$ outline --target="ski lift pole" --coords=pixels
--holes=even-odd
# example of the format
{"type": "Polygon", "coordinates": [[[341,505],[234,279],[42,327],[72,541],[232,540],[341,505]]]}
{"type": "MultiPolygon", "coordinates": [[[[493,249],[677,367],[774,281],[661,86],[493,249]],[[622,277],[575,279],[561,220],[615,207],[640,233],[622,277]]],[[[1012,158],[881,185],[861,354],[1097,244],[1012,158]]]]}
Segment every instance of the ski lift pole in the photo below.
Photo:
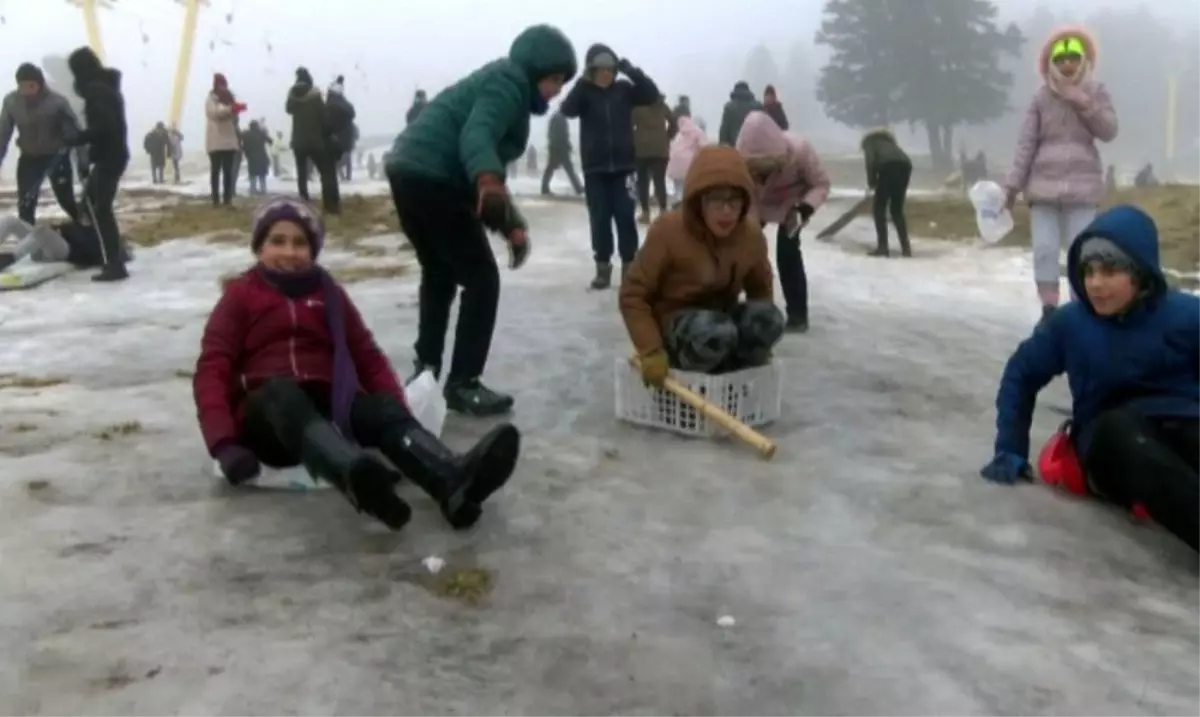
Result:
{"type": "Polygon", "coordinates": [[[112,9],[114,0],[67,0],[68,4],[82,8],[89,46],[103,64],[106,60],[99,27],[98,12],[99,8],[112,9]]]}
{"type": "Polygon", "coordinates": [[[182,112],[190,70],[199,11],[200,6],[209,4],[208,0],[175,0],[185,6],[185,15],[170,108],[168,115],[171,125],[178,127],[182,112]]]}

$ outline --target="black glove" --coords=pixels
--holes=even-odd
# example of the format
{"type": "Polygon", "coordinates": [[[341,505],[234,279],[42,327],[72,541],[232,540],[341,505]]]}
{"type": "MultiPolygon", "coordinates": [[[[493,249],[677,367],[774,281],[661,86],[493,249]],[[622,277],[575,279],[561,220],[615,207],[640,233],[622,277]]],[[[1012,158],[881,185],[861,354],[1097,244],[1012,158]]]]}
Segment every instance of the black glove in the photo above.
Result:
{"type": "Polygon", "coordinates": [[[796,206],[796,210],[800,217],[801,225],[806,225],[811,217],[815,213],[815,209],[807,203],[801,202],[796,206]]]}
{"type": "Polygon", "coordinates": [[[526,229],[522,228],[515,229],[506,236],[510,260],[509,261],[509,268],[514,270],[520,268],[528,259],[531,252],[531,244],[526,229]]]}
{"type": "Polygon", "coordinates": [[[512,204],[511,199],[502,181],[497,176],[484,174],[477,181],[478,204],[477,211],[481,223],[488,229],[506,237],[515,230],[524,228],[524,222],[512,204]]]}
{"type": "Polygon", "coordinates": [[[215,456],[220,466],[222,473],[230,484],[235,486],[240,485],[258,476],[261,468],[260,464],[253,452],[237,443],[231,442],[225,442],[214,451],[215,456]]]}
{"type": "Polygon", "coordinates": [[[624,58],[617,59],[616,70],[622,74],[629,75],[630,71],[635,68],[628,59],[624,58]]]}

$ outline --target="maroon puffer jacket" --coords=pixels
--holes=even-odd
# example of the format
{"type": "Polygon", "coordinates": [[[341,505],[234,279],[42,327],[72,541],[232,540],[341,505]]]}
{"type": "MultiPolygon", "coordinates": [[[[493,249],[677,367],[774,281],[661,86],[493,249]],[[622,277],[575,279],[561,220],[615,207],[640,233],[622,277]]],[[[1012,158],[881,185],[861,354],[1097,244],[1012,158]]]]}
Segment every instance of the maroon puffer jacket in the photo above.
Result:
{"type": "MultiPolygon", "coordinates": [[[[210,453],[222,440],[236,440],[245,395],[271,377],[291,377],[300,382],[332,382],[334,348],[327,323],[322,291],[292,300],[268,284],[253,269],[229,282],[206,324],[192,384],[201,432],[210,453]]],[[[361,388],[366,393],[388,393],[405,403],[403,391],[391,366],[348,295],[343,292],[347,344],[357,372],[361,388]]]]}

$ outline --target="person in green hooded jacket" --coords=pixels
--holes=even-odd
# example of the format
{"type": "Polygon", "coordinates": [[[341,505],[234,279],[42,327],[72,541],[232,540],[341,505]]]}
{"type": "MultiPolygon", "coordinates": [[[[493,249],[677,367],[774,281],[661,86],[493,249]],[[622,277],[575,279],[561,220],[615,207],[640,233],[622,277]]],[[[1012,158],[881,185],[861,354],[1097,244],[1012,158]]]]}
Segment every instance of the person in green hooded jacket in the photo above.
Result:
{"type": "Polygon", "coordinates": [[[414,377],[427,369],[440,377],[451,305],[460,285],[462,294],[452,359],[444,390],[449,409],[476,415],[495,415],[512,410],[513,397],[489,389],[480,381],[490,349],[499,299],[499,271],[487,237],[488,229],[505,237],[513,270],[525,263],[531,248],[526,222],[514,205],[505,185],[507,167],[523,156],[529,139],[531,115],[545,115],[550,102],[578,72],[574,46],[563,32],[546,24],[525,29],[513,42],[507,56],[488,63],[438,94],[394,141],[385,169],[402,229],[415,250],[422,272],[419,293],[419,320],[414,377]]]}
{"type": "Polygon", "coordinates": [[[904,210],[904,204],[912,172],[912,164],[910,158],[900,147],[891,132],[885,128],[869,131],[862,139],[861,146],[865,160],[868,188],[873,191],[873,214],[877,237],[877,248],[869,252],[870,256],[889,257],[887,220],[889,213],[896,228],[902,255],[908,257],[912,256],[904,210]]]}

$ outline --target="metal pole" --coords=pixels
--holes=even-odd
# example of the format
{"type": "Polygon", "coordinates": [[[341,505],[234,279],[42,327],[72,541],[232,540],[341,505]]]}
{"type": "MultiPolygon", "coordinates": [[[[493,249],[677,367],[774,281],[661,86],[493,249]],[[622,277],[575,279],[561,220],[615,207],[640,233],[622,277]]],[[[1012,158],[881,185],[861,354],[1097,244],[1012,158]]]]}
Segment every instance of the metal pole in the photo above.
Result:
{"type": "Polygon", "coordinates": [[[178,126],[181,116],[189,77],[200,4],[203,0],[181,0],[186,6],[185,16],[169,114],[170,123],[174,126],[178,126]]]}

